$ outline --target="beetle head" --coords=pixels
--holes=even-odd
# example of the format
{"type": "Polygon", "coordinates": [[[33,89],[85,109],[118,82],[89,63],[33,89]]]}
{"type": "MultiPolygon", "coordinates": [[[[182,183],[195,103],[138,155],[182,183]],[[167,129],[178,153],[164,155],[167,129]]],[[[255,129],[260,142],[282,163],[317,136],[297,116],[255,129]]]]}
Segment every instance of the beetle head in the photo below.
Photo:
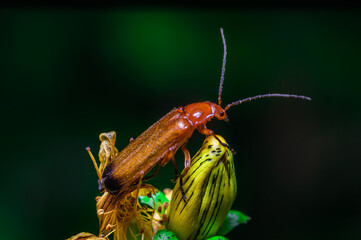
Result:
{"type": "Polygon", "coordinates": [[[214,117],[215,117],[220,120],[226,120],[224,121],[228,122],[228,119],[225,111],[220,105],[213,103],[211,103],[213,109],[214,117]]]}

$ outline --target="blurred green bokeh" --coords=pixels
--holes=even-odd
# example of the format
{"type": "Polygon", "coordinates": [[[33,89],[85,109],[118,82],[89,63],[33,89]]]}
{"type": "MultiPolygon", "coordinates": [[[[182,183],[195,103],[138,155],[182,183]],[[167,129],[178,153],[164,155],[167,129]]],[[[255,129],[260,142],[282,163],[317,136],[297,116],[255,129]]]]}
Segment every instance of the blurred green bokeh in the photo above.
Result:
{"type": "MultiPolygon", "coordinates": [[[[252,217],[252,221],[233,230],[227,237],[231,239],[265,239],[361,239],[361,153],[360,149],[361,121],[360,100],[361,80],[361,14],[355,11],[283,10],[272,9],[254,10],[223,9],[203,10],[121,7],[96,10],[64,9],[0,9],[0,70],[2,107],[2,176],[5,181],[1,202],[0,228],[2,239],[63,239],[84,231],[96,234],[98,230],[94,199],[97,194],[97,176],[84,147],[90,146],[96,155],[99,147],[98,134],[113,130],[117,132],[117,146],[119,150],[174,107],[205,100],[216,101],[223,54],[223,48],[219,28],[224,28],[228,51],[223,97],[224,103],[259,94],[276,92],[307,95],[313,98],[312,102],[290,99],[265,99],[235,107],[228,111],[229,123],[214,121],[207,126],[226,139],[237,152],[235,157],[238,185],[238,193],[233,209],[238,209],[252,217]]],[[[170,163],[150,182],[158,188],[172,187],[173,167],[170,163]]],[[[203,136],[195,132],[188,145],[192,155],[202,145],[203,136]]],[[[176,156],[179,167],[183,165],[183,155],[179,152],[176,156]]]]}

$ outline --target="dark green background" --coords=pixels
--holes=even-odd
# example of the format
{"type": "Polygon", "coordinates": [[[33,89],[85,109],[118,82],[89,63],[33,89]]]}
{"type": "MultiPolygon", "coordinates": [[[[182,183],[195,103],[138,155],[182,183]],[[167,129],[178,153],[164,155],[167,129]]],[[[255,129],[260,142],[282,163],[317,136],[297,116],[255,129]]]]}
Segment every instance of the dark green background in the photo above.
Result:
{"type": "MultiPolygon", "coordinates": [[[[63,239],[82,231],[97,233],[98,227],[94,198],[98,195],[96,174],[84,147],[90,146],[96,155],[99,147],[98,134],[113,130],[117,132],[117,147],[122,150],[131,137],[135,137],[173,108],[194,102],[209,100],[216,102],[223,50],[219,28],[224,27],[228,50],[223,99],[224,103],[259,94],[278,92],[312,96],[313,102],[291,99],[265,99],[235,107],[228,111],[229,124],[214,120],[207,126],[226,138],[228,142],[238,153],[235,157],[238,185],[238,193],[233,209],[241,210],[253,218],[248,224],[240,226],[228,236],[232,239],[259,239],[361,239],[361,206],[360,95],[361,17],[358,11],[319,10],[253,9],[240,10],[234,9],[207,10],[195,9],[119,7],[83,10],[79,9],[11,8],[0,10],[0,63],[2,128],[1,147],[3,188],[1,197],[0,231],[2,239],[63,239]]],[[[151,183],[161,189],[172,186],[173,166],[169,163],[151,183]]],[[[201,145],[203,136],[196,132],[187,145],[193,155],[201,145]]],[[[182,166],[183,154],[177,153],[177,163],[182,166]]]]}

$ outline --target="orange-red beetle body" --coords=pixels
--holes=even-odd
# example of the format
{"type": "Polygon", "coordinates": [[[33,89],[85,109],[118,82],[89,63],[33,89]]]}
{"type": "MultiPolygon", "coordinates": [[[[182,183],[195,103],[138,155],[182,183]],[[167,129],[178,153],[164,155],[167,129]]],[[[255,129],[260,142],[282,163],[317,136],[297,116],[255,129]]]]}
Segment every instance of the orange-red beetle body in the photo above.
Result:
{"type": "Polygon", "coordinates": [[[129,143],[129,145],[117,154],[115,158],[106,166],[102,176],[102,183],[108,192],[114,194],[136,183],[143,176],[147,173],[158,163],[161,167],[168,163],[178,149],[182,147],[186,160],[186,166],[190,166],[190,156],[185,147],[188,140],[192,135],[196,128],[202,133],[208,135],[213,132],[205,127],[206,122],[210,121],[214,117],[221,120],[226,118],[226,114],[222,108],[216,104],[208,102],[203,102],[190,104],[185,107],[181,107],[174,109],[150,127],[138,137],[129,143]]]}

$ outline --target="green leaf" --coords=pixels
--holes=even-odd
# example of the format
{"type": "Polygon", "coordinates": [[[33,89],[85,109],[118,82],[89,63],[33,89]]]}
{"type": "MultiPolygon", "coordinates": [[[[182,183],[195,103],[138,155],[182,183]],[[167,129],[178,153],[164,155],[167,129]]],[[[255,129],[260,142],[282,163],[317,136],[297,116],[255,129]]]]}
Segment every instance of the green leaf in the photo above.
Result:
{"type": "Polygon", "coordinates": [[[240,224],[243,224],[248,222],[251,218],[239,211],[235,210],[230,210],[227,215],[221,227],[218,231],[217,234],[222,235],[224,235],[228,233],[233,229],[240,224]]]}
{"type": "Polygon", "coordinates": [[[223,236],[214,236],[205,240],[227,240],[229,239],[223,236]]]}
{"type": "Polygon", "coordinates": [[[171,231],[170,231],[166,229],[161,229],[163,230],[156,231],[158,232],[154,235],[153,240],[178,240],[177,236],[171,231]]]}
{"type": "Polygon", "coordinates": [[[144,205],[145,205],[153,209],[156,207],[157,209],[162,210],[158,213],[163,214],[164,214],[166,208],[164,207],[164,203],[169,203],[169,201],[166,197],[165,195],[162,191],[158,191],[155,195],[153,194],[152,193],[151,197],[145,196],[138,196],[139,203],[143,206],[144,205]]]}

